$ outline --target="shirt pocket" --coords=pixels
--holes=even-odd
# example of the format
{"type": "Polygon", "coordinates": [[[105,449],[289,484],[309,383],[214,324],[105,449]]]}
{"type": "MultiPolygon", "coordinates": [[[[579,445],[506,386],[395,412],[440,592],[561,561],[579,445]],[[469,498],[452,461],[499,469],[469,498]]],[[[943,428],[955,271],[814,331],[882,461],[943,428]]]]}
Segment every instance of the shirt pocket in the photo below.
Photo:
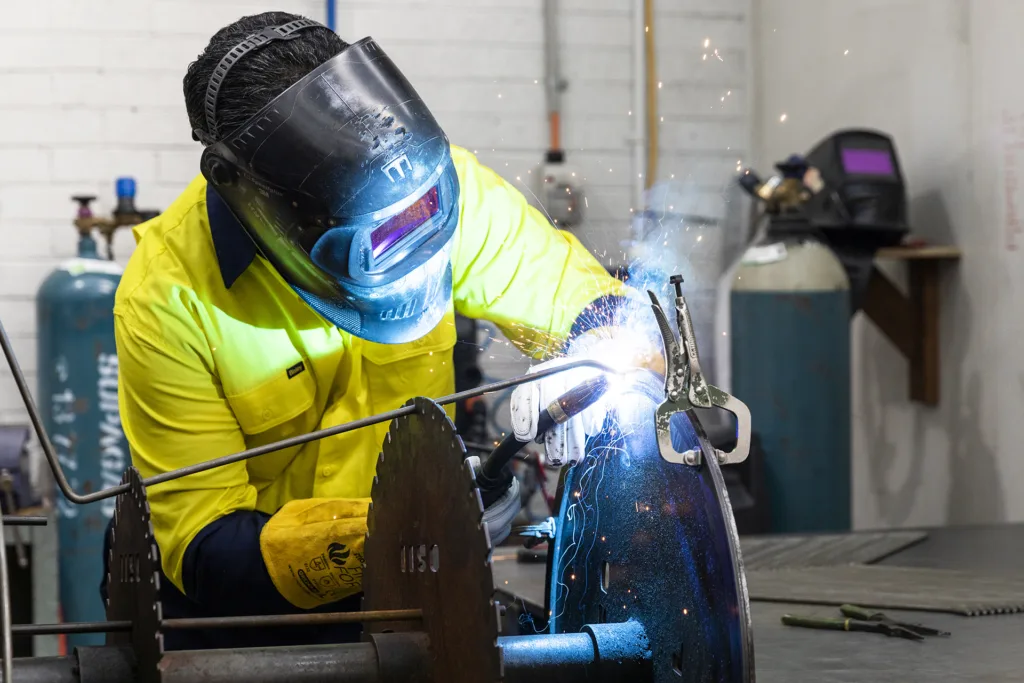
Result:
{"type": "Polygon", "coordinates": [[[454,392],[454,374],[452,352],[457,340],[454,312],[450,310],[435,329],[420,339],[406,344],[390,345],[362,342],[362,357],[367,361],[364,365],[374,411],[380,412],[397,408],[413,396],[423,396],[435,399],[454,392]]]}
{"type": "MultiPolygon", "coordinates": [[[[316,386],[307,361],[301,361],[286,369],[282,369],[269,379],[255,387],[240,393],[226,396],[228,401],[243,432],[250,436],[262,435],[275,428],[284,426],[310,409],[314,403],[316,392],[316,386]]],[[[282,429],[281,432],[298,431],[298,425],[295,430],[282,429]]],[[[282,437],[291,434],[281,433],[282,437]]]]}

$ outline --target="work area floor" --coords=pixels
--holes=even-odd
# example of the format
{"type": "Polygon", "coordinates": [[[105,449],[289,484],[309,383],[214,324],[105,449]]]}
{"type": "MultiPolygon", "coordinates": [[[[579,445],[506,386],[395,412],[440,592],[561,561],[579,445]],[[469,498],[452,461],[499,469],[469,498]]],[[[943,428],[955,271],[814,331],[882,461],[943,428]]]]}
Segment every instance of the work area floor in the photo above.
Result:
{"type": "MultiPolygon", "coordinates": [[[[918,642],[868,633],[813,630],[783,626],[780,619],[784,613],[836,617],[839,610],[831,606],[753,602],[752,613],[757,683],[848,683],[867,681],[912,683],[941,680],[1004,683],[1024,681],[1024,614],[968,617],[942,613],[884,610],[891,618],[923,624],[951,632],[950,638],[931,638],[918,642]]],[[[878,563],[883,565],[955,569],[990,575],[1018,575],[1024,572],[1024,525],[928,529],[927,539],[878,563]]],[[[502,549],[495,552],[494,573],[496,587],[512,601],[539,615],[543,613],[545,564],[516,562],[514,550],[502,549]]]]}

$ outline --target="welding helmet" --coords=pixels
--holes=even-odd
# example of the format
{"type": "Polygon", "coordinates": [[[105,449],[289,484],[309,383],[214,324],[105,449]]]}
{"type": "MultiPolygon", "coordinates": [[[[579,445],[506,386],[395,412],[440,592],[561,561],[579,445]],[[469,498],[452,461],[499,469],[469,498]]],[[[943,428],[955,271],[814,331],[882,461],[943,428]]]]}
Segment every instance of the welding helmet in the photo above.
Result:
{"type": "MultiPolygon", "coordinates": [[[[208,132],[195,132],[206,144],[200,170],[280,276],[322,317],[355,336],[378,343],[403,343],[422,337],[440,323],[452,295],[451,247],[459,216],[459,182],[453,166],[448,139],[414,89],[374,40],[368,37],[348,47],[290,87],[248,121],[219,141],[208,132]]],[[[293,37],[297,29],[329,30],[305,19],[248,37],[249,44],[293,37]]],[[[207,122],[215,122],[216,90],[211,104],[208,89],[207,122]]],[[[224,81],[219,68],[211,80],[224,81]]]]}

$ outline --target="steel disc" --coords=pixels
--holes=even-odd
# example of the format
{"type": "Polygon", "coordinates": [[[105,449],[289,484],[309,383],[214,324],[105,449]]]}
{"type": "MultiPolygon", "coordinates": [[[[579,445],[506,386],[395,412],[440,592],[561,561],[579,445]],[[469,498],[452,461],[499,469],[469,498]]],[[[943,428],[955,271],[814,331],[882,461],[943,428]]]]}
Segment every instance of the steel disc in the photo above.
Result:
{"type": "Polygon", "coordinates": [[[131,632],[118,632],[107,634],[107,645],[130,645],[136,655],[138,683],[159,683],[158,663],[163,653],[163,637],[161,632],[162,606],[159,597],[160,589],[159,556],[150,518],[150,510],[141,477],[135,467],[128,467],[121,481],[131,488],[116,498],[109,561],[106,618],[111,621],[131,621],[133,625],[131,632]]]}
{"type": "Polygon", "coordinates": [[[749,606],[736,529],[723,478],[707,438],[694,415],[677,416],[673,438],[678,450],[700,447],[704,463],[696,467],[669,463],[660,457],[654,426],[654,411],[664,396],[663,383],[652,374],[642,373],[615,394],[605,432],[588,443],[586,458],[564,472],[556,537],[550,545],[547,587],[548,626],[551,633],[577,632],[587,623],[614,623],[635,619],[642,623],[652,644],[656,682],[733,683],[754,681],[753,652],[749,606]]]}
{"type": "Polygon", "coordinates": [[[383,622],[367,624],[368,632],[424,630],[429,637],[432,680],[456,683],[487,683],[499,680],[498,620],[490,558],[492,548],[482,521],[483,508],[471,466],[466,465],[463,444],[443,409],[427,399],[412,399],[418,413],[393,420],[379,459],[372,489],[365,551],[363,585],[365,610],[422,609],[422,622],[383,622]]]}

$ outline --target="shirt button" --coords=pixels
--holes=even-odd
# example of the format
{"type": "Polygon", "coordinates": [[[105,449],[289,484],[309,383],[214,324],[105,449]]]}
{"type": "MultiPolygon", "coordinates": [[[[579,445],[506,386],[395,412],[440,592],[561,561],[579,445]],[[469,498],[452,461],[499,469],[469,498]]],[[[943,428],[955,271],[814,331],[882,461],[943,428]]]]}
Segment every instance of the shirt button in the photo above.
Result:
{"type": "Polygon", "coordinates": [[[267,408],[262,412],[262,416],[264,420],[268,420],[272,418],[273,414],[273,412],[271,409],[267,408]]]}
{"type": "Polygon", "coordinates": [[[322,470],[322,475],[325,477],[330,477],[334,472],[334,468],[331,466],[325,466],[322,470]]]}

